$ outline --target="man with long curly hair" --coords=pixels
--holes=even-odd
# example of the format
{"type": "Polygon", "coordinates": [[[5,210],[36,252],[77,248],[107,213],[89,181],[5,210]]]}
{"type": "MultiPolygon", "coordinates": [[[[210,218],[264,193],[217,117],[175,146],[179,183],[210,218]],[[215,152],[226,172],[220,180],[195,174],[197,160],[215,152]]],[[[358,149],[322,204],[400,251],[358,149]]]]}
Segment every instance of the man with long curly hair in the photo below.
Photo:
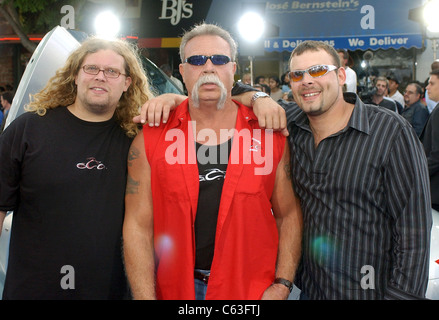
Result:
{"type": "Polygon", "coordinates": [[[121,242],[127,167],[127,156],[132,139],[138,132],[137,125],[132,122],[140,106],[149,99],[148,82],[143,71],[139,57],[133,46],[121,40],[112,41],[95,38],[87,40],[71,54],[66,63],[48,83],[44,89],[35,95],[27,107],[27,112],[13,121],[0,138],[0,156],[2,160],[0,179],[0,221],[2,222],[7,211],[14,211],[9,260],[3,295],[3,299],[121,299],[126,297],[127,289],[121,253],[121,242]]]}

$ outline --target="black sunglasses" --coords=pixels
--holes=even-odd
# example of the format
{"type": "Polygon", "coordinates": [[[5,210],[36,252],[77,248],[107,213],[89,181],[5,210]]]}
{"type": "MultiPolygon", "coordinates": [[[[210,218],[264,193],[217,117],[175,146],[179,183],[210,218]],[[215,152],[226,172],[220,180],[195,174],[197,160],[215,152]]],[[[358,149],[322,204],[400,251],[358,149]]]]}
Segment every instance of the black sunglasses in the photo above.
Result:
{"type": "Polygon", "coordinates": [[[200,55],[195,55],[188,58],[183,62],[187,63],[186,62],[192,65],[198,66],[206,64],[207,60],[210,59],[213,64],[216,65],[224,65],[230,62],[231,58],[227,56],[223,55],[214,55],[210,56],[200,55]]]}

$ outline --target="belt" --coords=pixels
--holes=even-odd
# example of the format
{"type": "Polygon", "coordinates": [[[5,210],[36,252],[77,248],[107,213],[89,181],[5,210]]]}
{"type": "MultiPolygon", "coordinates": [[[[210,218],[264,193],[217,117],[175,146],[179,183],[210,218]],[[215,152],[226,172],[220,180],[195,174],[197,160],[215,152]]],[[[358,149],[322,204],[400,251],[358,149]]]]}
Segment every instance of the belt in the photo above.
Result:
{"type": "Polygon", "coordinates": [[[203,281],[207,286],[210,275],[207,275],[200,272],[196,270],[194,270],[194,278],[202,281],[203,281]]]}

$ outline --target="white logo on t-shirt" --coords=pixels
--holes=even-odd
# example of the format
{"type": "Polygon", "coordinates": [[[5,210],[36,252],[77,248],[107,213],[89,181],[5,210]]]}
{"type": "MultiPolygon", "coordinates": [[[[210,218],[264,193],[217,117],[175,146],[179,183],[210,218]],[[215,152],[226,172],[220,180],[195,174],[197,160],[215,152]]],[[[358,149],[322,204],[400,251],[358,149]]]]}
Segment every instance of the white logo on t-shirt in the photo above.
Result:
{"type": "Polygon", "coordinates": [[[212,168],[214,169],[208,169],[204,171],[204,174],[200,174],[199,176],[199,180],[200,182],[205,181],[211,181],[217,179],[224,179],[225,177],[226,171],[223,171],[217,168],[212,168]]]}
{"type": "Polygon", "coordinates": [[[90,169],[88,170],[94,169],[101,170],[106,169],[106,167],[102,162],[97,160],[93,157],[90,157],[86,159],[88,161],[84,162],[81,162],[76,165],[77,168],[82,169],[90,169]]]}

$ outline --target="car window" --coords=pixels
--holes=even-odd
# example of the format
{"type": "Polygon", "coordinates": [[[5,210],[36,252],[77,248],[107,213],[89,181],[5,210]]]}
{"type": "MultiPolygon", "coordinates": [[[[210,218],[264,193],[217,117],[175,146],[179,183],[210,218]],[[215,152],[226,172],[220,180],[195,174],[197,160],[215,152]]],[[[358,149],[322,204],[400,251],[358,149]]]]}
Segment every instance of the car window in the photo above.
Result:
{"type": "Polygon", "coordinates": [[[156,66],[153,62],[146,58],[142,56],[141,60],[145,71],[149,81],[152,87],[151,89],[154,95],[159,95],[165,93],[171,93],[184,94],[165,73],[156,66]]]}

